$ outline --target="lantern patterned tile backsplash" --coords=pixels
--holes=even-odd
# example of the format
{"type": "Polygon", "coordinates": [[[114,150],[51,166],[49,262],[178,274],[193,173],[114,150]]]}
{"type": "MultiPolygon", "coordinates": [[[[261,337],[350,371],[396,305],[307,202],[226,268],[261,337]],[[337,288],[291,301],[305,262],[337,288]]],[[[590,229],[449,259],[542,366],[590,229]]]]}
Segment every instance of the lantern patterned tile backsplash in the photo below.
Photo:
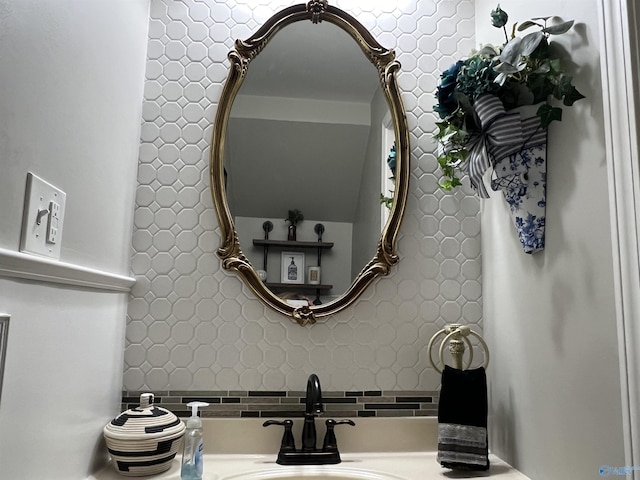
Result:
{"type": "Polygon", "coordinates": [[[430,367],[426,347],[432,335],[447,323],[464,322],[482,332],[479,202],[467,190],[449,194],[439,191],[432,133],[435,120],[432,110],[438,73],[449,66],[456,51],[468,51],[474,46],[473,29],[474,7],[473,0],[380,2],[329,1],[357,17],[385,47],[393,48],[402,66],[398,77],[411,135],[411,174],[409,199],[398,242],[400,261],[390,274],[374,283],[354,305],[335,316],[305,329],[263,306],[234,274],[224,271],[215,253],[220,241],[209,186],[209,149],[216,107],[229,65],[226,57],[236,38],[246,38],[277,10],[292,4],[284,1],[248,0],[180,1],[152,0],[132,252],[132,271],[138,281],[132,291],[128,314],[124,383],[125,391],[283,391],[302,389],[310,372],[316,372],[326,392],[371,391],[389,392],[436,391],[440,376],[430,367]]]}

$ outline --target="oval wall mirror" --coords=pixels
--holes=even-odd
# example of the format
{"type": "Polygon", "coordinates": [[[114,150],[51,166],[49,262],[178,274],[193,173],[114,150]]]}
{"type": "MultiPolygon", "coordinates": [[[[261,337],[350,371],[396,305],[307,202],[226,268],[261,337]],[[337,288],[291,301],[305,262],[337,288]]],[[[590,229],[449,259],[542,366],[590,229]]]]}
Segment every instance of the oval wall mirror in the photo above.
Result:
{"type": "Polygon", "coordinates": [[[237,40],[229,56],[231,67],[221,95],[214,125],[210,166],[211,188],[221,234],[221,245],[217,252],[225,269],[234,270],[266,305],[304,325],[342,310],[355,301],[377,276],[388,275],[390,267],[399,261],[394,247],[407,200],[409,172],[409,140],[405,113],[395,77],[399,66],[393,51],[383,48],[355,18],[322,0],[314,0],[308,3],[291,6],[275,14],[248,40],[237,40]],[[288,229],[288,211],[300,211],[304,219],[298,223],[294,239],[288,229]],[[390,170],[388,160],[395,155],[394,171],[390,170]],[[386,205],[381,202],[381,196],[390,197],[386,205]]]}

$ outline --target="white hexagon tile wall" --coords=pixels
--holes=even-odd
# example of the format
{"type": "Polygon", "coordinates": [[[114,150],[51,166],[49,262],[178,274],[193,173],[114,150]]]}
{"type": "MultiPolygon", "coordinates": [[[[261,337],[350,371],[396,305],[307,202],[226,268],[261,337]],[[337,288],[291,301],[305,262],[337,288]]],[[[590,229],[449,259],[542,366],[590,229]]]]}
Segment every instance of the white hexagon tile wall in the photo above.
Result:
{"type": "Polygon", "coordinates": [[[386,48],[393,48],[402,66],[398,76],[411,134],[411,174],[409,199],[398,242],[400,261],[389,276],[379,279],[353,306],[310,327],[302,327],[263,306],[235,274],[223,270],[215,252],[219,244],[219,231],[209,188],[208,166],[213,119],[229,65],[227,57],[235,39],[249,37],[268,17],[291,2],[264,0],[152,0],[131,271],[138,281],[132,291],[128,313],[124,391],[261,391],[303,390],[309,373],[318,373],[325,391],[412,391],[437,390],[440,377],[430,366],[426,350],[430,337],[445,324],[462,320],[481,332],[481,286],[479,204],[468,192],[445,194],[437,188],[438,175],[431,136],[434,129],[433,95],[440,72],[454,62],[453,57],[474,47],[474,6],[472,0],[427,0],[379,1],[333,0],[329,2],[356,16],[386,48]]]}

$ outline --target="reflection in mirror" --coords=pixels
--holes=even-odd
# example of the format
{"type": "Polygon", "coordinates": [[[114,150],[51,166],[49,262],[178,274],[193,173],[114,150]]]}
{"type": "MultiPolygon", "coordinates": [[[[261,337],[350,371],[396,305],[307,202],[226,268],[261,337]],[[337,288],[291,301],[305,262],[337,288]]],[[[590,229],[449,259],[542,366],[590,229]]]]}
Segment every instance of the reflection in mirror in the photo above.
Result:
{"type": "Polygon", "coordinates": [[[222,96],[216,120],[212,153],[212,189],[223,235],[223,245],[219,251],[225,268],[236,269],[262,300],[282,313],[294,316],[301,324],[336,312],[353,302],[375,277],[388,273],[388,268],[397,261],[394,245],[406,198],[408,140],[404,112],[395,84],[395,71],[400,65],[393,60],[393,52],[383,49],[357,21],[337,8],[327,7],[318,24],[309,23],[311,16],[305,5],[297,5],[276,14],[249,40],[236,43],[236,50],[229,53],[233,66],[222,96]],[[292,249],[303,252],[306,266],[321,265],[322,287],[303,288],[298,285],[276,285],[284,281],[282,252],[292,249]],[[305,218],[298,226],[297,241],[318,242],[317,223],[324,226],[322,240],[328,248],[303,248],[305,244],[254,245],[267,234],[270,240],[287,240],[286,212],[295,208],[301,210],[305,218]],[[380,205],[380,193],[388,194],[386,158],[393,143],[399,144],[396,186],[391,211],[380,205]],[[290,292],[298,292],[314,300],[315,305],[292,305],[282,298],[290,292]],[[265,270],[268,276],[263,284],[255,270],[265,270]],[[271,232],[263,232],[264,221],[274,224],[271,232]]]}
{"type": "Polygon", "coordinates": [[[384,157],[382,139],[383,119],[388,109],[375,68],[348,34],[335,25],[326,22],[316,25],[300,22],[284,27],[254,60],[234,101],[230,116],[224,162],[228,176],[227,197],[242,250],[255,267],[266,271],[269,285],[280,282],[280,252],[271,249],[265,267],[262,249],[253,247],[252,239],[262,236],[262,223],[269,219],[275,226],[271,239],[287,239],[284,216],[289,209],[299,208],[307,219],[297,227],[297,240],[317,241],[313,226],[319,222],[325,226],[324,238],[335,244],[321,256],[324,283],[334,285],[331,290],[321,292],[321,302],[326,302],[343,294],[369,259],[373,257],[382,229],[380,210],[380,186],[383,173],[379,159],[384,157]]]}

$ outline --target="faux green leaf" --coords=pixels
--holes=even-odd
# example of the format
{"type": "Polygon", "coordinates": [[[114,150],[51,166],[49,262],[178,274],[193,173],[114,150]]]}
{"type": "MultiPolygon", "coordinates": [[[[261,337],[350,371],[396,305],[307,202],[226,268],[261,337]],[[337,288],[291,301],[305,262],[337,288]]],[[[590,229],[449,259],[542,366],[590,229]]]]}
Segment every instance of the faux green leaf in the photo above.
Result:
{"type": "Polygon", "coordinates": [[[562,70],[561,63],[559,59],[553,59],[548,62],[550,67],[550,71],[554,73],[560,73],[562,70]]]}
{"type": "Polygon", "coordinates": [[[440,188],[446,191],[451,191],[454,187],[463,185],[462,184],[462,183],[459,178],[458,178],[454,176],[454,177],[445,180],[441,183],[438,184],[440,188]]]}
{"type": "Polygon", "coordinates": [[[556,35],[565,33],[573,26],[574,22],[573,20],[569,21],[563,22],[562,23],[550,26],[542,29],[542,32],[547,33],[552,35],[556,35]]]}
{"type": "Polygon", "coordinates": [[[569,85],[569,88],[564,91],[563,104],[567,106],[572,106],[574,102],[586,97],[580,93],[573,85],[569,85]]]}
{"type": "Polygon", "coordinates": [[[544,74],[533,74],[529,76],[528,82],[528,86],[530,90],[533,95],[533,99],[532,103],[535,104],[548,100],[547,99],[553,92],[555,87],[550,81],[544,74]]]}
{"type": "Polygon", "coordinates": [[[552,68],[549,61],[544,61],[543,63],[539,65],[537,69],[533,72],[531,73],[538,74],[546,74],[550,72],[551,72],[552,68]]]}
{"type": "Polygon", "coordinates": [[[499,58],[502,62],[513,65],[517,64],[522,50],[521,45],[522,41],[522,37],[516,37],[507,43],[504,48],[499,58]]]}
{"type": "Polygon", "coordinates": [[[555,120],[561,121],[562,117],[562,109],[558,107],[552,107],[551,105],[544,103],[546,104],[541,105],[536,113],[539,118],[540,116],[541,124],[541,128],[547,129],[550,123],[555,120]]]}
{"type": "Polygon", "coordinates": [[[385,196],[385,195],[381,193],[380,196],[380,203],[386,207],[386,208],[391,209],[391,208],[393,204],[393,198],[391,197],[385,196]]]}
{"type": "Polygon", "coordinates": [[[528,34],[522,38],[521,47],[521,55],[530,56],[536,49],[544,37],[544,36],[540,31],[528,34]]]}
{"type": "Polygon", "coordinates": [[[567,75],[560,76],[557,84],[554,88],[553,94],[555,98],[562,100],[564,105],[568,106],[572,106],[574,102],[586,97],[583,96],[573,85],[572,82],[572,76],[567,75]]]}
{"type": "Polygon", "coordinates": [[[436,127],[438,128],[438,132],[434,135],[434,138],[439,139],[443,138],[446,133],[447,128],[451,128],[448,122],[444,121],[445,122],[436,122],[436,127]]]}
{"type": "Polygon", "coordinates": [[[460,92],[456,92],[455,97],[459,104],[462,111],[464,112],[468,112],[473,110],[472,104],[471,101],[468,96],[460,92]]]}
{"type": "Polygon", "coordinates": [[[526,21],[522,23],[521,23],[517,29],[518,31],[522,31],[528,28],[535,26],[541,27],[542,28],[543,26],[535,22],[531,21],[526,21]]]}
{"type": "Polygon", "coordinates": [[[563,96],[571,91],[572,83],[572,77],[568,75],[561,75],[558,80],[557,85],[557,89],[556,87],[557,93],[556,98],[561,99],[563,98],[563,96]]]}
{"type": "Polygon", "coordinates": [[[549,45],[546,37],[541,34],[542,37],[539,43],[535,49],[530,55],[530,59],[535,60],[549,60],[551,57],[549,49],[549,45]]]}

